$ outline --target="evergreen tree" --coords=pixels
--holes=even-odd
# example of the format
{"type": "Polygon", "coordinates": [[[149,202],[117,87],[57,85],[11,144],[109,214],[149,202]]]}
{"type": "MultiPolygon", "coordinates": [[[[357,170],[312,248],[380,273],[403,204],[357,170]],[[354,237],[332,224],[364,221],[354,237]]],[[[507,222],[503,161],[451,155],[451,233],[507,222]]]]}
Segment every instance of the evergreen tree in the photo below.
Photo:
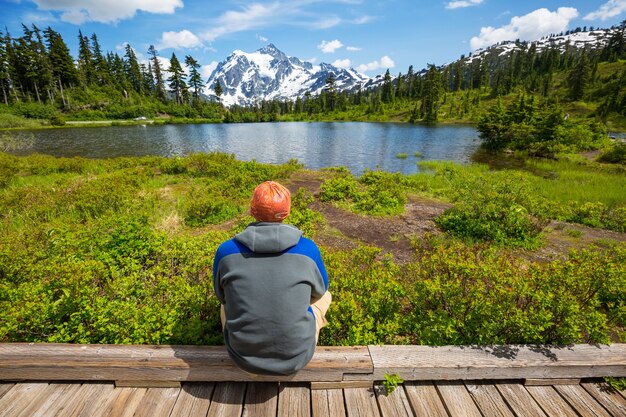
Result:
{"type": "Polygon", "coordinates": [[[221,100],[221,96],[223,93],[223,89],[221,84],[219,80],[216,80],[214,84],[213,89],[219,103],[221,100]]]}
{"type": "Polygon", "coordinates": [[[96,34],[94,32],[91,37],[91,41],[93,61],[93,65],[96,78],[97,82],[101,84],[110,84],[110,70],[104,57],[96,34]]]}
{"type": "Polygon", "coordinates": [[[582,99],[586,88],[590,81],[591,77],[591,68],[587,56],[584,52],[580,57],[577,64],[572,69],[569,73],[568,78],[569,95],[572,100],[578,100],[582,99]]]}
{"type": "Polygon", "coordinates": [[[140,64],[142,74],[143,84],[143,90],[145,94],[154,95],[155,87],[155,83],[152,68],[149,62],[147,69],[144,64],[140,64]]]}
{"type": "Polygon", "coordinates": [[[150,45],[148,52],[151,58],[152,69],[154,73],[155,89],[155,96],[162,101],[166,101],[165,88],[161,65],[158,59],[158,53],[153,45],[150,45]]]}
{"type": "Polygon", "coordinates": [[[130,44],[126,44],[125,51],[125,63],[124,67],[127,80],[129,81],[131,86],[136,92],[141,94],[143,89],[143,78],[139,64],[135,53],[133,49],[130,44]]]}
{"type": "Polygon", "coordinates": [[[201,75],[199,71],[200,65],[192,56],[188,55],[185,58],[185,63],[189,71],[189,86],[192,90],[192,96],[194,101],[198,101],[204,87],[204,83],[201,75]]]}
{"type": "Polygon", "coordinates": [[[323,92],[325,106],[321,106],[325,109],[329,109],[330,111],[334,111],[336,103],[337,94],[336,91],[335,78],[333,73],[331,72],[325,81],[325,86],[323,92]]]}
{"type": "Polygon", "coordinates": [[[166,80],[170,83],[169,84],[170,91],[174,93],[175,98],[177,104],[182,104],[187,90],[187,86],[185,80],[185,74],[179,61],[173,52],[170,61],[170,66],[168,70],[166,70],[170,73],[170,77],[166,80]]]}
{"type": "Polygon", "coordinates": [[[84,84],[88,85],[92,85],[96,80],[96,76],[95,69],[93,65],[93,57],[90,44],[89,38],[83,35],[79,29],[79,44],[78,67],[79,72],[84,84]]]}
{"type": "Polygon", "coordinates": [[[55,80],[55,84],[59,84],[59,88],[69,88],[78,83],[78,74],[71,55],[69,49],[59,33],[48,27],[44,32],[44,38],[46,39],[49,59],[51,64],[52,73],[55,80]]]}
{"type": "Polygon", "coordinates": [[[0,30],[0,87],[2,90],[3,97],[3,101],[7,106],[9,103],[9,99],[11,83],[7,45],[7,42],[10,42],[10,38],[6,37],[0,30]]]}
{"type": "Polygon", "coordinates": [[[393,87],[389,69],[387,69],[384,76],[382,88],[381,99],[383,103],[391,103],[393,100],[393,87]]]}
{"type": "Polygon", "coordinates": [[[429,123],[435,123],[438,118],[439,103],[443,92],[441,76],[435,65],[430,64],[424,79],[424,83],[421,97],[422,101],[421,111],[424,122],[429,123]]]}

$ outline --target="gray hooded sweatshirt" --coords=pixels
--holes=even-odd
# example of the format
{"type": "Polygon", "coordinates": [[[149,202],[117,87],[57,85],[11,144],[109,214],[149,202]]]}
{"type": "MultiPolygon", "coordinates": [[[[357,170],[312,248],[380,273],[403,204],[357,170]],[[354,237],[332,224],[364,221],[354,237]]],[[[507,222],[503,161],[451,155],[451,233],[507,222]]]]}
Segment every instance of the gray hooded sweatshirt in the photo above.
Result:
{"type": "Polygon", "coordinates": [[[312,300],[321,297],[328,288],[328,277],[317,246],[310,240],[302,237],[302,231],[292,226],[280,223],[259,222],[250,224],[243,232],[219,246],[216,254],[213,269],[215,294],[225,307],[226,319],[224,338],[227,349],[231,357],[242,369],[256,374],[288,375],[304,367],[312,358],[315,347],[315,319],[310,305],[312,300]]]}

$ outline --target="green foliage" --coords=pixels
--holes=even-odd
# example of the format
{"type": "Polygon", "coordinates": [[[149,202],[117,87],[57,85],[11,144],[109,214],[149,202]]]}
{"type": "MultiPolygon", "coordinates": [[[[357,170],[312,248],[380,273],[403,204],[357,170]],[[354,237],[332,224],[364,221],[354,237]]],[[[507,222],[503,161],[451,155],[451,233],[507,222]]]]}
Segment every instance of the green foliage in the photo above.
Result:
{"type": "Polygon", "coordinates": [[[402,212],[407,201],[406,190],[403,186],[404,180],[403,175],[368,170],[357,180],[349,174],[339,175],[324,182],[320,188],[320,200],[325,201],[336,201],[359,213],[378,215],[385,215],[398,214],[402,212]]]}
{"type": "Polygon", "coordinates": [[[239,214],[243,210],[219,194],[208,190],[193,188],[189,194],[183,209],[185,223],[190,226],[195,227],[199,227],[211,224],[218,224],[230,219],[239,214]]]}
{"type": "Polygon", "coordinates": [[[393,393],[398,386],[404,383],[404,381],[399,374],[391,374],[385,373],[382,383],[387,395],[393,393]]]}
{"type": "Polygon", "coordinates": [[[437,224],[444,230],[452,235],[466,239],[472,242],[493,242],[498,245],[509,246],[518,246],[528,248],[536,248],[541,244],[540,235],[542,228],[542,222],[531,217],[529,210],[532,206],[532,197],[528,184],[524,182],[521,175],[510,174],[503,178],[499,178],[497,182],[486,176],[478,176],[460,179],[456,183],[457,202],[453,208],[447,210],[436,219],[437,224]]]}
{"type": "Polygon", "coordinates": [[[603,162],[623,164],[626,164],[626,142],[617,141],[610,147],[603,152],[598,159],[598,161],[603,162]]]}
{"type": "Polygon", "coordinates": [[[305,236],[312,236],[316,228],[323,220],[323,216],[319,213],[308,207],[314,201],[314,197],[302,187],[297,190],[296,195],[292,196],[290,214],[286,220],[289,223],[302,230],[305,236]]]}
{"type": "Polygon", "coordinates": [[[626,378],[619,378],[608,377],[604,378],[607,383],[611,385],[613,388],[619,391],[623,391],[626,390],[626,378]]]}
{"type": "Polygon", "coordinates": [[[408,154],[406,153],[397,153],[396,156],[396,158],[401,159],[406,159],[408,158],[408,154]]]}

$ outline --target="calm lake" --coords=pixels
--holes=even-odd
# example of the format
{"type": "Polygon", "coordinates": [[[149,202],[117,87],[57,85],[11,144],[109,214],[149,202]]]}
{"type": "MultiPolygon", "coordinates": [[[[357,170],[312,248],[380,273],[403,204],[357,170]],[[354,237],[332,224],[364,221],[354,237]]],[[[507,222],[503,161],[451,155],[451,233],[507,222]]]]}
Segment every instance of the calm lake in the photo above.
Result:
{"type": "Polygon", "coordinates": [[[380,169],[392,172],[412,173],[417,172],[416,163],[421,160],[450,160],[463,163],[469,162],[472,154],[479,145],[478,132],[471,126],[441,126],[433,127],[396,123],[325,123],[291,122],[283,123],[175,125],[73,128],[38,130],[27,133],[34,136],[33,146],[19,153],[26,154],[34,152],[66,157],[79,156],[93,158],[154,155],[167,156],[180,156],[196,152],[210,152],[215,151],[233,154],[240,160],[255,160],[265,163],[283,163],[293,158],[313,169],[332,166],[345,166],[358,176],[366,169],[380,169]],[[398,153],[409,154],[406,159],[397,158],[398,153]],[[422,157],[414,157],[415,152],[420,152],[422,157]]]}

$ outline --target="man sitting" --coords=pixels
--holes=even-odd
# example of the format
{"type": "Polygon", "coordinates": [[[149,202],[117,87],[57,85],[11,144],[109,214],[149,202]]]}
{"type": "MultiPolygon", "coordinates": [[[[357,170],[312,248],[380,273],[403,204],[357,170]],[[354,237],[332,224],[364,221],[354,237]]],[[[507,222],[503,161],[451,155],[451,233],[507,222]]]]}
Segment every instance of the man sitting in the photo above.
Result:
{"type": "Polygon", "coordinates": [[[275,375],[289,375],[305,367],[312,358],[320,331],[327,323],[325,315],[332,299],[328,289],[328,276],[318,248],[314,242],[302,236],[302,231],[293,226],[281,223],[290,213],[291,198],[289,190],[276,182],[268,181],[261,184],[255,189],[250,208],[251,214],[257,220],[233,238],[221,244],[216,253],[213,270],[215,294],[222,304],[221,317],[225,344],[230,356],[239,367],[251,373],[275,375]]]}

